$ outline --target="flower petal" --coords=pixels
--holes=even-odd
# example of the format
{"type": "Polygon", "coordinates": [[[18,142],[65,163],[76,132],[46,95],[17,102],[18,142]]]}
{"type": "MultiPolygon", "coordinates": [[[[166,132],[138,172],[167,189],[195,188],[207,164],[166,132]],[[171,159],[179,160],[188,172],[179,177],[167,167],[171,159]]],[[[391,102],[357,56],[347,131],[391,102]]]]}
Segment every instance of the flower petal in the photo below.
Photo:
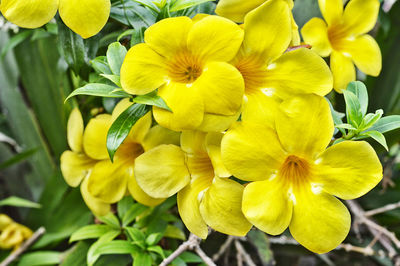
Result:
{"type": "Polygon", "coordinates": [[[343,15],[343,25],[345,28],[344,30],[348,33],[354,35],[358,35],[366,33],[373,29],[377,21],[379,10],[380,3],[379,0],[351,0],[346,6],[343,15]]]}
{"type": "Polygon", "coordinates": [[[358,37],[352,41],[346,42],[346,51],[350,54],[353,61],[358,68],[363,72],[369,75],[374,76],[378,76],[381,70],[382,66],[382,59],[381,52],[379,46],[373,37],[369,35],[363,35],[358,37]]]}
{"type": "Polygon", "coordinates": [[[141,43],[134,46],[129,50],[123,62],[121,69],[121,84],[123,89],[130,94],[141,95],[146,94],[160,87],[166,82],[167,78],[166,66],[165,59],[146,44],[141,43]]]}
{"type": "Polygon", "coordinates": [[[344,55],[340,52],[333,51],[330,58],[330,66],[333,76],[333,86],[336,91],[340,93],[345,89],[350,82],[356,80],[356,74],[354,65],[350,57],[344,55]]]}
{"type": "Polygon", "coordinates": [[[193,130],[194,131],[184,131],[182,132],[180,141],[181,143],[181,148],[185,153],[190,154],[204,155],[207,156],[207,152],[205,144],[207,133],[193,130]]]}
{"type": "Polygon", "coordinates": [[[341,0],[318,0],[320,10],[324,18],[328,25],[330,25],[341,22],[340,21],[343,13],[343,1],[341,0]]]}
{"type": "Polygon", "coordinates": [[[345,206],[337,199],[333,196],[323,192],[316,194],[312,193],[311,187],[296,194],[296,203],[294,204],[292,220],[289,226],[290,231],[293,237],[302,245],[313,252],[321,254],[321,253],[325,253],[337,247],[346,237],[350,229],[351,219],[349,212],[345,206]]]}
{"type": "Polygon", "coordinates": [[[241,108],[236,114],[227,116],[205,113],[203,119],[202,124],[196,129],[206,132],[222,132],[226,130],[236,121],[237,121],[241,113],[241,108]]]}
{"type": "Polygon", "coordinates": [[[67,129],[67,135],[68,143],[72,151],[77,152],[81,152],[83,149],[82,143],[83,137],[84,128],[84,124],[81,112],[78,108],[74,108],[71,112],[68,120],[67,129]]]}
{"type": "Polygon", "coordinates": [[[59,3],[59,0],[27,0],[23,1],[17,0],[2,0],[0,6],[0,10],[3,15],[6,19],[20,27],[27,28],[37,28],[42,26],[47,23],[56,15],[59,3]]]}
{"type": "Polygon", "coordinates": [[[357,198],[365,194],[377,185],[382,178],[382,166],[373,148],[367,142],[361,141],[345,141],[332,146],[322,153],[318,160],[319,162],[316,166],[316,182],[321,184],[324,191],[347,200],[357,198]]]}
{"type": "Polygon", "coordinates": [[[138,202],[144,205],[149,206],[156,206],[162,203],[166,199],[162,198],[154,198],[145,193],[139,186],[134,176],[133,171],[128,180],[128,189],[133,198],[138,202]]]}
{"type": "Polygon", "coordinates": [[[106,203],[99,199],[94,197],[89,193],[88,188],[88,183],[89,179],[85,178],[82,183],[80,187],[81,193],[84,200],[89,209],[97,216],[103,216],[109,213],[111,209],[111,205],[108,203],[106,203]]]}
{"type": "Polygon", "coordinates": [[[270,128],[262,125],[250,123],[241,122],[235,124],[224,136],[222,140],[221,149],[223,162],[227,169],[236,177],[246,181],[264,180],[268,179],[280,166],[284,159],[285,154],[280,144],[276,133],[270,128]]]}
{"type": "Polygon", "coordinates": [[[211,185],[204,195],[200,202],[200,212],[206,224],[215,230],[225,234],[237,236],[245,236],[252,226],[244,216],[241,209],[242,205],[243,186],[236,182],[228,179],[215,177],[211,185]]]}
{"type": "Polygon", "coordinates": [[[313,50],[320,55],[324,57],[328,56],[332,52],[332,48],[328,36],[328,31],[326,23],[322,19],[314,17],[305,24],[301,30],[301,33],[306,43],[311,45],[313,50]]]}
{"type": "Polygon", "coordinates": [[[158,125],[155,125],[150,129],[148,133],[145,137],[142,143],[142,145],[145,151],[147,151],[159,145],[164,144],[170,144],[179,145],[180,143],[180,133],[162,127],[158,125]]]}
{"type": "Polygon", "coordinates": [[[233,66],[227,63],[221,62],[210,62],[205,67],[200,77],[195,82],[193,85],[200,91],[204,102],[204,111],[208,113],[228,116],[236,114],[241,106],[244,92],[244,81],[239,71],[233,66]]]}
{"type": "Polygon", "coordinates": [[[281,112],[278,113],[275,121],[277,133],[280,141],[287,152],[303,158],[315,159],[317,155],[324,151],[330,142],[333,134],[334,128],[333,120],[328,102],[323,97],[311,94],[307,95],[294,97],[284,101],[280,106],[281,112]]]}
{"type": "Polygon", "coordinates": [[[199,206],[199,200],[198,198],[200,193],[211,185],[213,176],[210,178],[199,178],[195,179],[183,189],[178,192],[177,199],[177,203],[180,216],[183,222],[190,232],[194,234],[203,239],[207,238],[208,232],[208,228],[200,213],[199,206]]]}
{"type": "Polygon", "coordinates": [[[111,126],[112,122],[111,115],[106,114],[102,114],[95,117],[90,120],[84,132],[83,139],[83,146],[86,154],[91,158],[99,160],[108,159],[108,154],[106,144],[107,135],[108,131],[111,126]]]}
{"type": "Polygon", "coordinates": [[[181,52],[186,50],[187,46],[187,40],[189,32],[192,28],[193,24],[192,20],[187,17],[183,16],[181,17],[167,18],[160,21],[154,24],[148,28],[145,32],[144,37],[145,43],[151,47],[155,51],[159,54],[167,58],[170,58],[181,52]]]}
{"type": "Polygon", "coordinates": [[[236,22],[243,22],[244,19],[246,14],[257,7],[266,1],[264,0],[245,1],[239,0],[220,0],[217,5],[215,12],[217,14],[220,16],[225,17],[232,20],[236,22]]]}
{"type": "Polygon", "coordinates": [[[126,192],[128,179],[133,169],[132,167],[125,164],[119,163],[113,163],[109,160],[105,160],[97,163],[94,167],[89,177],[88,186],[88,190],[91,195],[107,203],[115,203],[122,199],[126,192]]]}
{"type": "MultiPolygon", "coordinates": [[[[230,61],[236,54],[242,42],[244,33],[242,29],[235,23],[227,19],[216,16],[207,16],[194,24],[189,33],[187,45],[189,50],[193,55],[205,60],[222,61],[230,61]]],[[[168,35],[168,39],[172,38],[168,35]]]]}
{"type": "Polygon", "coordinates": [[[153,108],[154,119],[162,126],[177,131],[196,129],[202,122],[204,114],[204,105],[202,97],[198,89],[194,86],[172,82],[160,88],[158,93],[172,110],[172,112],[156,107],[153,108]]]}
{"type": "Polygon", "coordinates": [[[245,35],[240,54],[243,56],[259,56],[262,62],[268,63],[281,56],[288,46],[292,38],[292,27],[289,6],[284,0],[269,0],[259,7],[252,11],[245,17],[244,28],[245,35]]]}
{"type": "Polygon", "coordinates": [[[97,162],[83,154],[70,151],[66,151],[61,155],[60,162],[61,171],[66,182],[69,186],[73,187],[77,187],[81,182],[87,175],[97,162]]]}
{"type": "Polygon", "coordinates": [[[230,177],[231,175],[229,171],[226,168],[222,161],[221,152],[221,142],[223,135],[222,133],[217,133],[211,132],[213,133],[208,133],[206,137],[206,143],[205,143],[208,155],[210,159],[216,176],[221,177],[230,177]]]}
{"type": "Polygon", "coordinates": [[[288,189],[283,187],[276,179],[270,180],[252,182],[245,187],[243,195],[243,200],[242,209],[245,216],[251,223],[261,230],[269,234],[274,235],[280,234],[288,227],[292,217],[292,212],[293,204],[288,198],[288,189]]]}
{"type": "Polygon", "coordinates": [[[283,99],[285,99],[297,94],[302,94],[313,93],[322,96],[326,95],[332,90],[333,80],[332,75],[327,65],[323,59],[314,52],[305,48],[301,48],[284,54],[271,65],[266,78],[265,81],[267,87],[272,89],[277,96],[283,99]]]}
{"type": "Polygon", "coordinates": [[[282,100],[274,95],[267,95],[263,93],[259,90],[258,90],[248,95],[247,96],[247,101],[243,109],[243,112],[241,117],[242,121],[248,122],[255,123],[273,128],[275,127],[275,116],[279,109],[279,106],[282,100]]]}
{"type": "Polygon", "coordinates": [[[111,5],[110,0],[83,0],[85,1],[77,0],[59,0],[59,12],[62,19],[65,24],[72,30],[84,38],[88,38],[93,36],[97,34],[105,25],[108,20],[110,13],[111,5]]]}
{"type": "Polygon", "coordinates": [[[188,184],[190,180],[190,175],[186,167],[185,160],[185,156],[182,150],[178,147],[174,145],[167,145],[163,144],[150,150],[139,156],[135,161],[135,174],[136,180],[139,185],[144,191],[146,193],[152,197],[157,198],[166,198],[175,194],[188,184]]]}

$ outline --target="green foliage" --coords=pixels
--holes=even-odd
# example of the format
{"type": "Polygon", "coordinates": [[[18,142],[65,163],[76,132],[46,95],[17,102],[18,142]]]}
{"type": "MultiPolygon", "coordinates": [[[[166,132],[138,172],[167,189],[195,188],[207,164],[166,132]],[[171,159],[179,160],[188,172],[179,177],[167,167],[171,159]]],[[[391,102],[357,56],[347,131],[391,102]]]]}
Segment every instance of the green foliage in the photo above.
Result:
{"type": "Polygon", "coordinates": [[[59,264],[61,261],[61,254],[60,252],[52,251],[36,251],[38,252],[33,252],[23,255],[20,260],[18,264],[18,266],[31,266],[50,265],[59,264]]]}
{"type": "Polygon", "coordinates": [[[5,199],[1,200],[0,201],[0,206],[11,206],[18,207],[35,208],[40,208],[41,206],[40,204],[24,199],[14,196],[12,196],[5,199]]]}

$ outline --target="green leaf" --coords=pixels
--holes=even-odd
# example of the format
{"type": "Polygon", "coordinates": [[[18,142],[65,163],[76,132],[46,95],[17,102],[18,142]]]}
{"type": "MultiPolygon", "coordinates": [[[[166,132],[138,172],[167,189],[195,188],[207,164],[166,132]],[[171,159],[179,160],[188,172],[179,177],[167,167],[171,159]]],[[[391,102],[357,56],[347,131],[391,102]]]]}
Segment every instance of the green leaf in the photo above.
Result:
{"type": "Polygon", "coordinates": [[[21,43],[29,37],[33,32],[32,30],[24,30],[26,31],[22,31],[15,35],[7,41],[7,42],[3,47],[1,50],[0,59],[3,59],[6,54],[15,47],[21,43]]]}
{"type": "Polygon", "coordinates": [[[147,105],[137,104],[133,104],[120,114],[118,118],[114,121],[109,130],[107,136],[107,148],[111,161],[113,161],[114,154],[125,139],[128,135],[131,129],[139,119],[145,115],[150,109],[147,105]]]}
{"type": "Polygon", "coordinates": [[[179,228],[175,226],[171,225],[168,225],[164,234],[164,237],[172,238],[182,240],[186,240],[186,236],[184,232],[179,228]]]}
{"type": "Polygon", "coordinates": [[[344,123],[345,124],[339,124],[334,126],[337,128],[339,128],[353,130],[358,130],[352,126],[352,125],[344,123]]]}
{"type": "Polygon", "coordinates": [[[373,131],[377,131],[383,133],[400,128],[400,115],[390,115],[392,116],[387,116],[382,118],[373,125],[368,131],[372,130],[373,131]]]}
{"type": "Polygon", "coordinates": [[[263,265],[268,265],[272,264],[273,256],[272,251],[270,247],[269,241],[266,235],[266,234],[261,231],[257,230],[252,230],[247,234],[250,243],[251,243],[256,247],[258,255],[263,265]]]}
{"type": "Polygon", "coordinates": [[[28,266],[45,265],[49,265],[60,264],[61,260],[61,254],[60,252],[52,251],[36,251],[38,252],[34,252],[28,253],[22,256],[19,261],[18,266],[28,266]]]}
{"type": "Polygon", "coordinates": [[[151,266],[152,264],[152,258],[149,254],[145,253],[139,253],[134,257],[134,261],[133,266],[151,266]]]}
{"type": "Polygon", "coordinates": [[[123,91],[113,86],[108,85],[99,83],[90,83],[73,91],[65,100],[66,101],[70,99],[72,97],[79,95],[87,95],[104,97],[121,98],[125,98],[130,97],[130,95],[123,91]]]}
{"type": "Polygon", "coordinates": [[[115,231],[120,232],[120,230],[116,230],[116,229],[107,225],[99,224],[92,224],[81,228],[77,231],[72,234],[69,241],[71,242],[79,240],[87,239],[98,238],[110,231],[115,230],[115,231]]]}
{"type": "Polygon", "coordinates": [[[361,110],[360,102],[359,101],[357,97],[354,93],[350,91],[344,90],[343,93],[345,99],[346,105],[346,110],[347,122],[353,125],[354,127],[358,128],[361,123],[363,116],[361,110]]]}
{"type": "Polygon", "coordinates": [[[384,136],[381,132],[377,131],[368,131],[361,134],[360,135],[357,139],[361,139],[365,137],[370,137],[377,141],[380,144],[388,151],[388,148],[385,137],[384,136]]]}
{"type": "Polygon", "coordinates": [[[160,246],[155,245],[157,246],[151,246],[147,248],[147,250],[160,255],[164,260],[165,256],[164,251],[160,246]]]}
{"type": "Polygon", "coordinates": [[[360,127],[362,131],[367,129],[374,125],[382,116],[383,115],[383,111],[384,110],[380,109],[376,111],[375,114],[371,113],[368,114],[364,117],[360,127]]]}
{"type": "Polygon", "coordinates": [[[108,215],[102,216],[97,216],[97,220],[98,219],[102,222],[116,229],[120,229],[120,223],[118,219],[114,214],[110,213],[106,214],[108,215]]]}
{"type": "Polygon", "coordinates": [[[148,246],[152,246],[156,244],[162,239],[163,235],[162,233],[153,233],[151,234],[147,237],[145,241],[148,246]]]}
{"type": "Polygon", "coordinates": [[[118,42],[114,42],[108,46],[108,49],[106,54],[108,63],[111,70],[114,75],[120,75],[120,70],[125,57],[127,52],[126,48],[118,42]]]}
{"type": "Polygon", "coordinates": [[[122,221],[122,223],[124,227],[131,223],[134,219],[148,209],[148,207],[138,203],[134,203],[129,209],[123,216],[122,221]]]}
{"type": "Polygon", "coordinates": [[[359,81],[352,81],[354,82],[350,82],[347,87],[347,91],[350,91],[354,93],[354,95],[356,95],[359,101],[362,115],[363,117],[366,113],[368,108],[368,92],[366,87],[365,84],[359,81]]]}
{"type": "Polygon", "coordinates": [[[136,29],[132,34],[131,42],[131,46],[133,46],[137,44],[145,42],[144,41],[144,33],[146,29],[147,28],[143,27],[139,29],[136,29]]]}
{"type": "Polygon", "coordinates": [[[202,263],[203,261],[200,257],[193,253],[186,251],[179,256],[184,262],[189,263],[202,263]]]}
{"type": "MultiPolygon", "coordinates": [[[[96,258],[96,260],[99,256],[107,254],[134,254],[138,253],[138,249],[128,241],[124,240],[112,240],[114,241],[99,243],[93,251],[92,257],[96,258]]],[[[94,261],[90,261],[89,265],[93,265],[94,261]]]]}
{"type": "Polygon", "coordinates": [[[90,61],[90,63],[95,70],[96,72],[104,74],[111,75],[112,73],[107,61],[107,57],[105,56],[100,56],[90,61]]]}
{"type": "Polygon", "coordinates": [[[0,206],[11,206],[18,207],[35,208],[41,208],[41,205],[37,203],[21,198],[15,196],[11,196],[5,199],[1,200],[0,201],[0,206]]]}
{"type": "Polygon", "coordinates": [[[73,250],[68,251],[65,258],[62,262],[61,266],[68,266],[85,265],[86,263],[87,252],[88,252],[90,246],[90,242],[88,241],[81,241],[74,245],[72,249],[73,250]]]}
{"type": "Polygon", "coordinates": [[[133,198],[130,196],[126,196],[120,200],[117,204],[117,210],[118,216],[122,222],[123,225],[123,218],[127,211],[135,204],[133,198]]]}
{"type": "Polygon", "coordinates": [[[150,93],[149,94],[137,96],[134,99],[133,97],[133,101],[137,103],[155,106],[172,112],[172,111],[167,105],[163,99],[159,96],[158,96],[156,91],[154,91],[150,93]]]}
{"type": "Polygon", "coordinates": [[[98,254],[97,251],[98,247],[104,243],[110,242],[111,241],[118,236],[120,232],[112,231],[110,231],[100,237],[96,242],[91,245],[87,253],[87,263],[88,265],[92,265],[97,261],[101,254],[98,254]]]}
{"type": "Polygon", "coordinates": [[[122,87],[120,81],[120,77],[121,76],[117,75],[101,74],[99,75],[109,80],[119,87],[120,88],[122,87]]]}
{"type": "Polygon", "coordinates": [[[35,149],[30,149],[17,154],[11,158],[1,163],[0,164],[0,170],[4,169],[13,165],[21,162],[25,160],[30,157],[38,151],[38,148],[33,148],[35,149]]]}
{"type": "Polygon", "coordinates": [[[146,240],[146,236],[145,235],[142,231],[137,228],[131,227],[127,227],[125,228],[128,235],[132,240],[141,244],[144,244],[146,240]]]}
{"type": "Polygon", "coordinates": [[[174,12],[188,8],[199,5],[206,2],[210,2],[214,0],[176,0],[170,7],[170,12],[174,12]]]}

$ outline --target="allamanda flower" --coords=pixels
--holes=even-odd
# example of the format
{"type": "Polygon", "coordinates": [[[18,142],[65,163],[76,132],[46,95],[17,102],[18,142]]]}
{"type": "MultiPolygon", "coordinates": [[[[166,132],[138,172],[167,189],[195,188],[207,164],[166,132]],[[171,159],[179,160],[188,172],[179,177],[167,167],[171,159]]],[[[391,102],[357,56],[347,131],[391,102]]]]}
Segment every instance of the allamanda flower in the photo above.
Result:
{"type": "MultiPolygon", "coordinates": [[[[215,12],[219,15],[230,19],[236,22],[243,22],[246,14],[253,10],[268,0],[249,0],[245,1],[239,0],[222,0],[218,2],[215,12]]],[[[295,21],[292,13],[290,13],[291,18],[292,32],[292,40],[291,45],[300,45],[300,38],[297,25],[295,21]]],[[[294,5],[293,0],[286,0],[290,8],[293,9],[294,5]]]]}
{"type": "Polygon", "coordinates": [[[356,79],[356,73],[354,64],[363,72],[372,76],[376,76],[380,74],[382,61],[380,49],[374,38],[367,34],[374,26],[376,22],[379,10],[379,0],[350,0],[343,13],[343,5],[342,0],[319,0],[319,6],[325,21],[319,18],[313,18],[305,24],[301,31],[304,41],[312,45],[312,49],[322,56],[326,57],[330,55],[330,65],[334,78],[334,87],[336,91],[340,92],[347,87],[348,83],[356,79]]]}
{"type": "Polygon", "coordinates": [[[289,45],[291,38],[290,8],[285,0],[268,0],[245,16],[244,23],[244,38],[243,43],[238,53],[232,62],[243,76],[245,83],[245,94],[248,100],[243,112],[242,120],[259,119],[272,124],[274,110],[280,101],[294,95],[305,93],[314,93],[322,96],[327,94],[332,88],[332,74],[323,59],[314,52],[304,48],[297,49],[289,52],[285,52],[289,45]],[[261,117],[259,112],[265,110],[266,114],[261,117]],[[260,106],[268,106],[270,109],[258,108],[260,106]]]}
{"type": "Polygon", "coordinates": [[[25,226],[15,222],[8,216],[4,214],[0,214],[0,249],[9,249],[13,248],[14,250],[18,249],[23,242],[32,236],[33,232],[25,226]]]}
{"type": "Polygon", "coordinates": [[[322,96],[310,95],[292,97],[282,102],[276,115],[276,130],[264,125],[245,121],[236,123],[224,136],[222,142],[222,159],[228,170],[236,177],[250,182],[244,189],[242,209],[246,218],[258,228],[271,235],[281,234],[288,226],[293,237],[306,248],[317,253],[325,253],[337,247],[346,237],[350,228],[351,219],[347,208],[336,197],[347,200],[362,196],[378,184],[382,177],[382,167],[374,150],[366,141],[344,141],[326,149],[332,138],[334,127],[329,106],[322,96]]]}
{"type": "Polygon", "coordinates": [[[179,212],[183,222],[190,231],[204,240],[208,234],[208,229],[207,225],[220,232],[231,235],[244,236],[251,229],[251,224],[246,220],[241,211],[241,207],[243,188],[241,184],[229,179],[230,175],[221,161],[220,146],[222,133],[207,133],[196,131],[183,131],[181,137],[181,147],[174,145],[161,145],[146,152],[138,157],[135,164],[135,176],[140,187],[151,196],[157,198],[164,198],[169,197],[177,193],[177,200],[179,212]]]}
{"type": "Polygon", "coordinates": [[[56,14],[58,10],[63,22],[72,30],[84,38],[89,38],[98,33],[105,25],[109,17],[111,5],[110,0],[2,0],[0,4],[0,10],[6,19],[19,26],[25,28],[38,28],[49,22],[56,14]]]}
{"type": "Polygon", "coordinates": [[[242,103],[244,88],[243,78],[235,67],[227,63],[235,56],[243,40],[243,30],[233,22],[227,19],[215,16],[197,17],[193,19],[186,17],[167,18],[158,22],[147,29],[144,38],[145,42],[134,46],[129,50],[121,69],[121,83],[124,90],[132,94],[146,94],[158,88],[158,93],[166,102],[173,112],[153,107],[153,114],[157,122],[162,126],[177,131],[199,129],[206,131],[218,131],[227,129],[221,127],[220,122],[234,115],[238,116],[242,103]]]}
{"type": "Polygon", "coordinates": [[[66,181],[70,186],[77,187],[82,181],[81,192],[84,199],[89,208],[97,215],[104,215],[108,213],[110,209],[110,204],[118,202],[128,191],[135,200],[145,205],[152,206],[162,203],[163,199],[154,199],[143,192],[137,184],[133,172],[136,157],[146,150],[163,143],[177,143],[180,136],[176,133],[158,126],[150,128],[152,122],[150,113],[139,119],[128,136],[116,152],[113,164],[109,158],[106,146],[106,139],[107,133],[113,121],[131,104],[128,99],[123,99],[115,108],[112,115],[104,114],[99,115],[90,120],[84,131],[82,116],[76,108],[70,116],[68,127],[68,140],[72,151],[65,151],[61,157],[61,170],[66,181]]]}

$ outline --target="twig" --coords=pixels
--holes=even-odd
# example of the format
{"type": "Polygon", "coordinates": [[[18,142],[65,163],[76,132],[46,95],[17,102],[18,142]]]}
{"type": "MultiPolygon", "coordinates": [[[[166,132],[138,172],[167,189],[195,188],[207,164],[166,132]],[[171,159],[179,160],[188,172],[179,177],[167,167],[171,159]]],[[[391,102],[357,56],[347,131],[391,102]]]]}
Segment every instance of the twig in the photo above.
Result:
{"type": "Polygon", "coordinates": [[[22,254],[33,244],[43,235],[46,231],[44,227],[41,227],[37,230],[36,230],[34,234],[26,241],[15,251],[13,252],[0,263],[0,266],[7,266],[11,264],[14,261],[22,254]]]}
{"type": "Polygon", "coordinates": [[[378,214],[393,210],[397,208],[400,208],[400,202],[398,202],[396,203],[388,204],[388,205],[375,209],[368,211],[364,212],[364,215],[368,217],[373,216],[377,214],[378,214]]]}
{"type": "Polygon", "coordinates": [[[218,260],[226,251],[231,245],[233,241],[236,238],[233,236],[228,236],[226,240],[221,246],[217,253],[213,255],[212,259],[214,260],[212,261],[218,261],[218,260]]]}
{"type": "Polygon", "coordinates": [[[205,254],[205,252],[201,249],[199,245],[196,245],[194,248],[194,250],[202,259],[205,264],[209,266],[217,266],[210,257],[207,256],[207,254],[205,254]]]}
{"type": "Polygon", "coordinates": [[[256,266],[256,265],[252,260],[251,258],[246,251],[237,238],[234,242],[236,248],[239,254],[241,255],[248,266],[256,266]]]}

